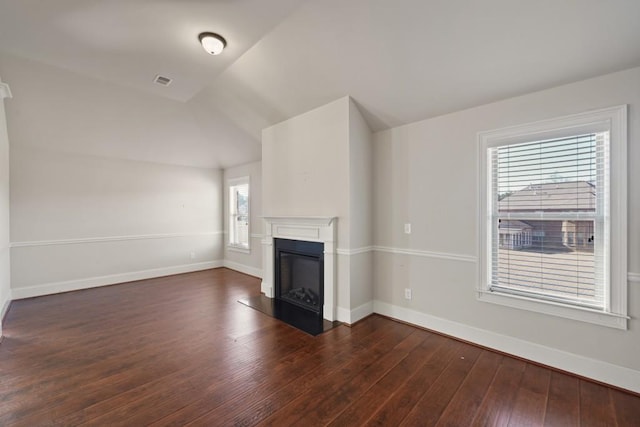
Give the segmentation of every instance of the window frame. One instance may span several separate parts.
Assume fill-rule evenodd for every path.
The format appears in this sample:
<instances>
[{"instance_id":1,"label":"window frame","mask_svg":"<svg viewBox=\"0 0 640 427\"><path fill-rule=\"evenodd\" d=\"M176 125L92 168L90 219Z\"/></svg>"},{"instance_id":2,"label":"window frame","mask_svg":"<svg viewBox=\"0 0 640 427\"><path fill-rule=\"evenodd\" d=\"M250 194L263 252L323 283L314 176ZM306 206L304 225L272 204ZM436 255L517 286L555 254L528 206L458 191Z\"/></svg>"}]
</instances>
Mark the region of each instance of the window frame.
<instances>
[{"instance_id":1,"label":"window frame","mask_svg":"<svg viewBox=\"0 0 640 427\"><path fill-rule=\"evenodd\" d=\"M250 253L251 247L251 195L250 176L242 176L244 177L231 178L227 180L228 209L226 214L228 223L227 232L227 249L234 251L245 253ZM234 236L233 221L239 214L237 212L237 202L232 195L233 188L245 184L247 185L247 238L247 246L233 241L232 240Z\"/></svg>"},{"instance_id":2,"label":"window frame","mask_svg":"<svg viewBox=\"0 0 640 427\"><path fill-rule=\"evenodd\" d=\"M621 329L627 329L627 293L628 289L627 264L627 105L612 107L525 124L478 133L478 231L479 253L477 295L478 300L565 318ZM609 283L605 290L605 306L602 310L490 289L491 261L491 202L490 198L492 194L490 177L491 165L487 150L499 146L565 137L582 133L609 131L609 172L610 196L609 237L605 247L609 251L606 255L609 267L607 275Z\"/></svg>"}]
</instances>

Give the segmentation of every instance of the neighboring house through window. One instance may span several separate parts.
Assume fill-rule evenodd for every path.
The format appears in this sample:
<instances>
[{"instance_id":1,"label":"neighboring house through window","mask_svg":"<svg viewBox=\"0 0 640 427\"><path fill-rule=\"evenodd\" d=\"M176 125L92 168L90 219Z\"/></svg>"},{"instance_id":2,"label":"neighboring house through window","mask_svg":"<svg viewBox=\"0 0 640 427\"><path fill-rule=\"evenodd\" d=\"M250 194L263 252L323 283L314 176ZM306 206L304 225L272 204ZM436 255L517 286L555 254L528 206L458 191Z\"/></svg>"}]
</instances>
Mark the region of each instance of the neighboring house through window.
<instances>
[{"instance_id":1,"label":"neighboring house through window","mask_svg":"<svg viewBox=\"0 0 640 427\"><path fill-rule=\"evenodd\" d=\"M249 177L242 177L228 180L229 192L229 219L228 244L231 249L249 250L249 181Z\"/></svg>"},{"instance_id":2,"label":"neighboring house through window","mask_svg":"<svg viewBox=\"0 0 640 427\"><path fill-rule=\"evenodd\" d=\"M627 291L626 252L626 106L623 106L480 134L481 230L480 240L481 278L478 297L482 300L615 327L626 328L626 295Z\"/></svg>"}]
</instances>

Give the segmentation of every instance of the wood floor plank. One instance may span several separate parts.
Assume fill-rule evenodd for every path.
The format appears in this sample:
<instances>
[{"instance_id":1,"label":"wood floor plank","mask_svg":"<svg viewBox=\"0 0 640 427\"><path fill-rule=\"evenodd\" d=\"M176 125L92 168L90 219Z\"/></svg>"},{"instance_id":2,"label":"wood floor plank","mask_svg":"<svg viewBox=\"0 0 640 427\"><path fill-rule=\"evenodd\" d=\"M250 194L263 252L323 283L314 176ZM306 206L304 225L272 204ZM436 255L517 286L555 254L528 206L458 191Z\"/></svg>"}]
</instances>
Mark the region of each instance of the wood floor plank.
<instances>
[{"instance_id":1,"label":"wood floor plank","mask_svg":"<svg viewBox=\"0 0 640 427\"><path fill-rule=\"evenodd\" d=\"M404 359L384 376L381 380L375 383L371 388L361 395L337 417L328 425L335 427L361 425L369 419L374 412L388 400L391 395L407 381L410 376L426 363L430 355L439 347L443 345L446 339L438 335L430 334L425 340Z\"/></svg>"},{"instance_id":2,"label":"wood floor plank","mask_svg":"<svg viewBox=\"0 0 640 427\"><path fill-rule=\"evenodd\" d=\"M472 345L463 345L453 357L451 362L447 367L421 398L406 417L402 421L401 426L414 426L435 425L452 398L473 367L482 350Z\"/></svg>"},{"instance_id":3,"label":"wood floor plank","mask_svg":"<svg viewBox=\"0 0 640 427\"><path fill-rule=\"evenodd\" d=\"M552 372L550 380L549 394L546 408L544 426L564 426L568 427L580 425L579 379L559 372Z\"/></svg>"},{"instance_id":4,"label":"wood floor plank","mask_svg":"<svg viewBox=\"0 0 640 427\"><path fill-rule=\"evenodd\" d=\"M513 403L515 399L515 391L519 389L526 364L525 362L507 357L502 359L502 362L495 375L493 381L489 387L475 417L470 425L475 426L498 425L507 425L513 408Z\"/></svg>"},{"instance_id":5,"label":"wood floor plank","mask_svg":"<svg viewBox=\"0 0 640 427\"><path fill-rule=\"evenodd\" d=\"M640 420L640 398L617 390L611 389L609 391L614 406L615 418L618 427L636 427L639 425L638 420Z\"/></svg>"},{"instance_id":6,"label":"wood floor plank","mask_svg":"<svg viewBox=\"0 0 640 427\"><path fill-rule=\"evenodd\" d=\"M606 387L583 380L579 380L580 404L580 425L583 427L602 427L610 425L611 420L615 418L613 405L609 391ZM637 419L638 423L640 423L640 419Z\"/></svg>"},{"instance_id":7,"label":"wood floor plank","mask_svg":"<svg viewBox=\"0 0 640 427\"><path fill-rule=\"evenodd\" d=\"M253 375L251 379L240 381L237 395L230 395L229 391L231 384L219 383L214 387L210 387L198 394L198 398L193 400L186 406L152 424L156 426L180 426L205 415L218 421L224 425L230 424L232 419L247 408L247 402L255 402L283 386L308 372L310 366L317 366L321 361L334 355L352 339L359 335L346 334L348 328L340 327L318 337L315 345L310 345L284 358L277 363L273 363L273 368L265 368L260 372ZM359 332L370 334L371 330L360 329ZM214 405L218 400L220 404Z\"/></svg>"},{"instance_id":8,"label":"wood floor plank","mask_svg":"<svg viewBox=\"0 0 640 427\"><path fill-rule=\"evenodd\" d=\"M368 326L378 323L378 319L374 318L354 328L355 332L364 332L364 336L346 342L343 347L327 356L322 357L314 363L304 367L302 372L285 372L284 381L277 383L266 389L248 389L252 399L247 401L244 395L235 400L236 405L226 405L222 407L209 407L205 414L193 421L193 425L205 425L212 422L218 422L235 425L254 425L261 421L288 404L302 393L314 386L327 375L359 358L368 357L363 355L372 345L382 340L386 337L401 332L405 334L410 332L404 328L376 328L372 329ZM269 370L269 374L279 374L276 368ZM204 404L210 402L210 397L206 396ZM227 407L232 407L232 411L227 411ZM174 425L175 418L170 425Z\"/></svg>"},{"instance_id":9,"label":"wood floor plank","mask_svg":"<svg viewBox=\"0 0 640 427\"><path fill-rule=\"evenodd\" d=\"M505 423L507 418L511 425L584 425L637 426L640 415L640 397L529 364L376 315L371 316L351 327L342 326L314 337L237 302L260 294L260 279L222 268L12 302L3 327L5 337L0 345L0 425L9 427L103 425L115 426L254 425L352 426L359 425L460 425Z\"/></svg>"},{"instance_id":10,"label":"wood floor plank","mask_svg":"<svg viewBox=\"0 0 640 427\"><path fill-rule=\"evenodd\" d=\"M273 362L279 357L291 350L283 347L273 347L279 351L270 353L252 350L240 344L223 352L216 353L212 358L210 346L206 346L199 355L192 353L193 357L197 357L202 364L195 369L183 368L170 375L164 375L140 387L130 388L111 397L105 397L96 404L61 419L61 425L79 425L82 421L96 425L107 419L111 425L120 422L124 425L141 424L148 424L189 404L194 396L205 391L212 384L227 384L238 377L242 378L252 375L254 371L262 368L265 363ZM284 333L276 327L270 335L264 335L259 339L264 340ZM225 370L202 370L201 366L226 366ZM148 417L140 408L152 406L157 409ZM254 363L259 354L263 354L259 363ZM187 402L183 402L184 396L191 396ZM186 389L176 393L181 387ZM68 401L64 407L70 407ZM135 420L139 416L142 420ZM129 414L135 414L134 418Z\"/></svg>"},{"instance_id":11,"label":"wood floor plank","mask_svg":"<svg viewBox=\"0 0 640 427\"><path fill-rule=\"evenodd\" d=\"M380 426L399 425L420 399L448 366L458 353L463 346L462 343L454 341L447 341L433 353L429 359L411 378L378 409L365 424L369 426Z\"/></svg>"},{"instance_id":12,"label":"wood floor plank","mask_svg":"<svg viewBox=\"0 0 640 427\"><path fill-rule=\"evenodd\" d=\"M297 380L287 385L285 389L279 391L277 400L286 404L279 403L278 409L262 420L259 425L291 425L300 418L301 414L305 415L308 410L319 403L318 395L328 395L362 372L365 368L381 358L391 350L401 343L411 334L416 331L401 329L395 333L384 336L363 351L355 353L353 357L348 357L346 362L336 366L328 366L326 370L316 373L309 378L305 378L303 384ZM277 407L270 401L269 407L273 409ZM257 421L253 416L250 423ZM269 412L263 411L261 413L265 415ZM304 384L304 390L299 386ZM282 398L288 395L288 399ZM310 415L309 419L314 419Z\"/></svg>"},{"instance_id":13,"label":"wood floor plank","mask_svg":"<svg viewBox=\"0 0 640 427\"><path fill-rule=\"evenodd\" d=\"M543 425L549 390L550 377L551 373L549 370L533 364L527 364L519 391L518 390L509 422L509 427L532 426L530 427Z\"/></svg>"},{"instance_id":14,"label":"wood floor plank","mask_svg":"<svg viewBox=\"0 0 640 427\"><path fill-rule=\"evenodd\" d=\"M466 426L471 424L499 367L502 362L503 356L484 349L466 379L450 401L437 423L438 426L446 426L451 427Z\"/></svg>"},{"instance_id":15,"label":"wood floor plank","mask_svg":"<svg viewBox=\"0 0 640 427\"><path fill-rule=\"evenodd\" d=\"M160 352L155 349L151 353L142 348L136 349L137 354L132 355L124 351L125 359L108 359L85 366L81 365L73 367L74 373L64 378L47 379L39 384L39 389L27 395L32 398L31 405L41 405L44 401L49 409L55 405L57 400L70 398L67 394L50 393L52 386L74 389L79 388L83 391L82 395L83 399L94 396L90 391L94 390L101 393L108 392L110 384L122 387L117 378L122 377L126 380L140 368L142 362L152 367L154 375L169 373L181 367L180 361L185 350L175 345L174 341L169 341L169 346L160 346ZM201 353L205 355L211 345L204 340L196 340L187 348L196 357ZM222 347L225 351L213 354L217 358L216 362L220 363L227 353L233 350L234 345L232 340L227 339L220 342L230 344ZM20 404L29 412L29 406L24 407L30 402L22 399ZM291 329L286 329L287 334ZM144 367L143 371L149 369ZM102 383L107 383L105 387Z\"/></svg>"},{"instance_id":16,"label":"wood floor plank","mask_svg":"<svg viewBox=\"0 0 640 427\"><path fill-rule=\"evenodd\" d=\"M355 398L365 392L386 374L408 356L425 339L427 334L423 331L415 331L387 353L367 366L355 376L338 380L338 378L332 378L332 385L325 398L318 402L315 396L310 395L305 398L310 404L306 411L294 422L301 422L305 418L309 417L322 425L326 425L355 400Z\"/></svg>"}]
</instances>

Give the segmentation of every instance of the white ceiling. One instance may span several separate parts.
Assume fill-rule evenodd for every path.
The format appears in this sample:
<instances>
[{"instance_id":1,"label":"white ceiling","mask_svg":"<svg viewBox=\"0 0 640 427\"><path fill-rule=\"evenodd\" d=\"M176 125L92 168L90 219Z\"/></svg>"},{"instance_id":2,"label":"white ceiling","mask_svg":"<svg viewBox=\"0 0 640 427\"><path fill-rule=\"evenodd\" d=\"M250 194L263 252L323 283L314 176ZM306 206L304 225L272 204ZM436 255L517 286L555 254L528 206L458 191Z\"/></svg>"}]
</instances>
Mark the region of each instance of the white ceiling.
<instances>
[{"instance_id":1,"label":"white ceiling","mask_svg":"<svg viewBox=\"0 0 640 427\"><path fill-rule=\"evenodd\" d=\"M175 100L186 101L212 81L305 0L55 0L51 1L33 0L0 0L0 49L16 54L102 79L152 92ZM205 53L198 41L198 34L205 31L221 33L229 43L223 55L212 57ZM172 78L173 82L167 87L160 87L152 82L157 74Z\"/></svg>"},{"instance_id":2,"label":"white ceiling","mask_svg":"<svg viewBox=\"0 0 640 427\"><path fill-rule=\"evenodd\" d=\"M204 134L216 145L216 123L206 123L204 109L255 140L256 148L246 147L218 163L227 166L259 158L260 129L348 94L357 102L374 131L614 71L640 65L640 0L543 0L529 1L499 0L169 0L0 0L0 49L30 58L181 101L199 114ZM208 56L196 42L200 31L217 31L227 38L230 48L217 57ZM175 79L171 86L162 89L151 82L156 73Z\"/></svg>"}]
</instances>

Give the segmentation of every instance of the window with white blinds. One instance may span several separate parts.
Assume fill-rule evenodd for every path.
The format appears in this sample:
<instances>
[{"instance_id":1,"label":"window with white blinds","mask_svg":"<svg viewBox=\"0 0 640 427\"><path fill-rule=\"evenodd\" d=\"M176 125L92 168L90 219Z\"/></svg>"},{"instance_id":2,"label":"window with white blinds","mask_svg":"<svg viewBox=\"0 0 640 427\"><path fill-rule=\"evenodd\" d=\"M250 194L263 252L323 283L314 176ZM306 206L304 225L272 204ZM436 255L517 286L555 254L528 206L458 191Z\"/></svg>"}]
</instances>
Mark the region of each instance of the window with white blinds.
<instances>
[{"instance_id":1,"label":"window with white blinds","mask_svg":"<svg viewBox=\"0 0 640 427\"><path fill-rule=\"evenodd\" d=\"M606 178L608 173L609 132L599 132L552 139L514 144L489 148L489 156L491 163L491 243L492 273L490 289L596 308L603 309L606 265L604 238L608 233L609 192Z\"/></svg>"},{"instance_id":2,"label":"window with white blinds","mask_svg":"<svg viewBox=\"0 0 640 427\"><path fill-rule=\"evenodd\" d=\"M249 177L233 179L229 181L229 246L244 249L249 249L250 236L249 231Z\"/></svg>"},{"instance_id":3,"label":"window with white blinds","mask_svg":"<svg viewBox=\"0 0 640 427\"><path fill-rule=\"evenodd\" d=\"M480 230L481 280L479 299L622 328L626 326L626 107L623 106L480 134L480 208L483 213ZM606 316L589 317L589 313L600 313Z\"/></svg>"}]
</instances>

